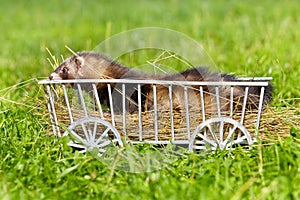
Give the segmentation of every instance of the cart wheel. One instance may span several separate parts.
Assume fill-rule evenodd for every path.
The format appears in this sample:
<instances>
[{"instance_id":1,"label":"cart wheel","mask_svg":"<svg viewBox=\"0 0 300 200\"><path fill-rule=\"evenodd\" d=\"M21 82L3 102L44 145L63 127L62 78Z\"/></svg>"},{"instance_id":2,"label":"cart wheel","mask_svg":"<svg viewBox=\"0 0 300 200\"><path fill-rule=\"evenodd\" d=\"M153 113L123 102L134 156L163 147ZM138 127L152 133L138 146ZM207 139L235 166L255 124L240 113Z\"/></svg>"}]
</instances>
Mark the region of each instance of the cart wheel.
<instances>
[{"instance_id":1,"label":"cart wheel","mask_svg":"<svg viewBox=\"0 0 300 200\"><path fill-rule=\"evenodd\" d=\"M192 152L198 149L205 149L210 148L213 150L220 148L221 150L226 149L232 149L235 145L240 144L245 144L252 145L253 143L251 136L246 129L242 124L230 118L220 117L218 118L212 118L200 124L193 133L190 139L189 146L189 151Z\"/></svg>"},{"instance_id":2,"label":"cart wheel","mask_svg":"<svg viewBox=\"0 0 300 200\"><path fill-rule=\"evenodd\" d=\"M65 132L63 136L70 136L71 140L68 145L77 149L84 154L86 151L95 152L95 148L97 148L97 155L102 156L106 151L110 147L117 146L123 146L123 144L120 135L113 125L106 121L98 118L85 117L78 120L71 124Z\"/></svg>"}]
</instances>

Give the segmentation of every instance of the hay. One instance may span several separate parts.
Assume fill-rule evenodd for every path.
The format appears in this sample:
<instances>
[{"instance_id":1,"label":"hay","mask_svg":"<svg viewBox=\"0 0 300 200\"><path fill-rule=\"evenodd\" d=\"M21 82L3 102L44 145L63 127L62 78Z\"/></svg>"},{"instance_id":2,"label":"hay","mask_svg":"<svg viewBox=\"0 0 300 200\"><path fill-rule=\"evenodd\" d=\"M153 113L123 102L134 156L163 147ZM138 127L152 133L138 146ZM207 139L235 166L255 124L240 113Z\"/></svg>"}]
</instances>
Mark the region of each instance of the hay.
<instances>
[{"instance_id":1,"label":"hay","mask_svg":"<svg viewBox=\"0 0 300 200\"><path fill-rule=\"evenodd\" d=\"M141 116L142 122L141 126L142 130L142 136L139 135L140 126L139 125L139 117L138 113L126 113L126 126L124 127L122 114L115 114L114 117L115 127L123 137L126 135L127 140L137 141L141 136L143 140L155 140L155 136L159 141L168 141L172 139L170 111L166 110L160 111L157 112L157 124L155 124L155 115L153 110L142 112ZM258 138L262 140L277 139L280 137L285 137L290 136L290 132L292 127L296 130L300 130L300 108L288 109L290 108L283 108L279 109L274 107L265 108L261 116L259 129L258 130ZM187 118L185 112L174 109L173 111L174 131L174 136L175 140L187 140L188 138L186 122ZM248 110L245 114L243 124L253 138L256 131L257 112ZM191 135L197 126L203 122L202 116L200 110L190 110L188 119L189 121ZM61 104L56 104L56 112L59 122L67 126L70 124L70 119L65 105ZM75 121L85 116L83 110L72 108L73 120ZM109 111L102 113L104 114L103 119L113 124L111 114ZM89 110L88 115L91 117L101 118L99 112L95 110ZM236 110L231 118L240 121L242 113L237 111ZM205 118L208 119L212 117L216 117L216 113L206 113ZM158 133L157 136L155 134L155 126L157 126ZM226 116L229 117L229 113L222 113L222 116ZM228 127L224 129L228 131Z\"/></svg>"},{"instance_id":2,"label":"hay","mask_svg":"<svg viewBox=\"0 0 300 200\"><path fill-rule=\"evenodd\" d=\"M149 140L170 141L172 137L171 114L167 104L166 109L158 108L156 118L153 110L145 111L141 113L141 124L139 124L139 116L138 112L131 113L127 112L125 113L126 125L123 124L123 113L114 113L114 121L113 123L111 114L109 110L103 111L103 119L113 124L122 136L126 136L127 140L139 141L140 139L145 140ZM292 129L299 132L300 128L300 108L284 108L268 107L266 104L260 119L260 125L258 129L258 138L262 140L277 139L289 136ZM188 133L187 120L189 120L190 127L190 135L203 121L202 112L200 108L196 109L193 106L189 107L188 117L184 108L173 107L174 140L188 140ZM239 99L234 99L235 105L232 115L229 112L228 100L222 102L221 116L231 118L239 122L243 121L243 124L253 138L257 132L256 121L257 123L257 111L256 107L247 107L244 118L242 120L241 106L242 108L243 96ZM56 114L60 126L64 128L68 127L71 123L65 100L60 87L53 91L56 91L55 106ZM83 112L81 104L71 90L68 94L69 98L69 101L72 101L71 108L72 116L74 121L84 117L85 113ZM91 99L89 95L85 95L85 105L89 117L93 117L100 118L99 110L96 109L93 99ZM217 117L217 106L211 102L208 103L209 107L205 106L205 120L216 117ZM225 138L230 127L230 124L225 125L224 132L224 136ZM257 97L253 96L249 99L255 100ZM158 132L156 136L155 132L156 128ZM140 128L142 131L142 135L140 135Z\"/></svg>"},{"instance_id":3,"label":"hay","mask_svg":"<svg viewBox=\"0 0 300 200\"><path fill-rule=\"evenodd\" d=\"M281 137L285 138L291 135L291 131L292 129L296 130L296 134L300 134L300 108L288 108L284 107L280 108L272 107L267 109L263 112L260 124L259 134L259 138L262 140L274 139L276 140L280 138Z\"/></svg>"}]
</instances>

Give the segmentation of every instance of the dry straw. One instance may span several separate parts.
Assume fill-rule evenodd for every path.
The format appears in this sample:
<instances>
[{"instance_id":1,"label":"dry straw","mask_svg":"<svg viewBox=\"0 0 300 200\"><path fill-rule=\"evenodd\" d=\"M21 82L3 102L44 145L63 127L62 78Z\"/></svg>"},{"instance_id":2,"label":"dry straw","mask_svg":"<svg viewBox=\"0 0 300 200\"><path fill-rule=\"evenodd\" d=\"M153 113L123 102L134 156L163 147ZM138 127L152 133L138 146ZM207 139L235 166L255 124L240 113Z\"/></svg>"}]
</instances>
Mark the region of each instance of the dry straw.
<instances>
[{"instance_id":1,"label":"dry straw","mask_svg":"<svg viewBox=\"0 0 300 200\"><path fill-rule=\"evenodd\" d=\"M258 138L262 140L277 139L284 137L290 136L292 130L300 131L300 108L282 108L268 107L263 110L263 112L261 116L258 134ZM137 140L139 137L139 118L138 113L126 113L126 130L124 133L123 120L123 114L115 114L115 127L123 137L126 134L127 139L132 140ZM170 111L165 110L163 111L158 111L157 126L158 124L158 140L171 140L171 124ZM174 128L175 140L186 140L187 138L186 119L185 112L181 112L175 109L173 110ZM154 140L155 132L154 123L155 125L154 116L154 111L146 111L142 113L142 120L143 140ZM243 124L252 136L253 137L256 131L257 112L248 110L244 117ZM70 120L66 106L63 104L56 104L56 112L59 123L64 127L66 127L70 124ZM200 110L190 110L189 115L189 120L191 131L192 131L203 122ZM72 111L74 121L84 117L83 111L79 109L73 108ZM235 111L232 118L239 122L241 118L241 112ZM95 110L93 111L89 111L89 117L96 117L100 118L99 112ZM110 112L106 111L103 117L108 122L112 123ZM215 113L207 113L205 117L207 119L215 116ZM225 128L224 131L229 130Z\"/></svg>"}]
</instances>

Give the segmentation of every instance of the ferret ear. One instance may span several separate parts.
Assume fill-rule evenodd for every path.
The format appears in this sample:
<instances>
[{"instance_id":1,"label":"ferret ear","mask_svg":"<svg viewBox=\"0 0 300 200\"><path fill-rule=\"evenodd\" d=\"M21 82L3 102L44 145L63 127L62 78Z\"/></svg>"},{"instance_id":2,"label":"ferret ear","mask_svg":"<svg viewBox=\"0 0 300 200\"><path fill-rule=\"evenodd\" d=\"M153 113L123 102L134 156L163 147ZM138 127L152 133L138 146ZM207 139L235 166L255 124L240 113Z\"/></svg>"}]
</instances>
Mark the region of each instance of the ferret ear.
<instances>
[{"instance_id":1,"label":"ferret ear","mask_svg":"<svg viewBox=\"0 0 300 200\"><path fill-rule=\"evenodd\" d=\"M79 68L83 66L84 64L84 59L82 57L78 56L75 58L75 62L78 69Z\"/></svg>"}]
</instances>

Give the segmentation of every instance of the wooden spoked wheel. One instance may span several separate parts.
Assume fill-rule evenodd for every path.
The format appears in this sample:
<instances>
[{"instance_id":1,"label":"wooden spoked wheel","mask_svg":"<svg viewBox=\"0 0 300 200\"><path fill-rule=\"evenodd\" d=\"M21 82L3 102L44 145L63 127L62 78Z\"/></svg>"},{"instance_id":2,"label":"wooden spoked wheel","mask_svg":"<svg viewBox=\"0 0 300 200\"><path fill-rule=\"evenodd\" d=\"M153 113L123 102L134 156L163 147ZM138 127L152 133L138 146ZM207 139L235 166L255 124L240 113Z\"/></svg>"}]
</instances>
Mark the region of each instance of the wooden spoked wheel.
<instances>
[{"instance_id":1,"label":"wooden spoked wheel","mask_svg":"<svg viewBox=\"0 0 300 200\"><path fill-rule=\"evenodd\" d=\"M96 147L98 152L97 155L102 156L106 152L107 148L114 146L123 146L123 144L119 133L112 124L104 120L97 118L86 117L78 120L71 124L65 132L63 136L69 136L71 141L67 144L74 148L79 150L80 152L84 153L88 151L95 151Z\"/></svg>"},{"instance_id":2,"label":"wooden spoked wheel","mask_svg":"<svg viewBox=\"0 0 300 200\"><path fill-rule=\"evenodd\" d=\"M251 136L245 127L239 122L230 118L220 117L216 118L212 118L205 121L198 126L193 133L190 139L189 146L189 151L192 152L196 150L206 149L211 148L212 150L221 149L221 150L226 149L231 149L235 146L239 144L248 145L252 145L253 143Z\"/></svg>"}]
</instances>

